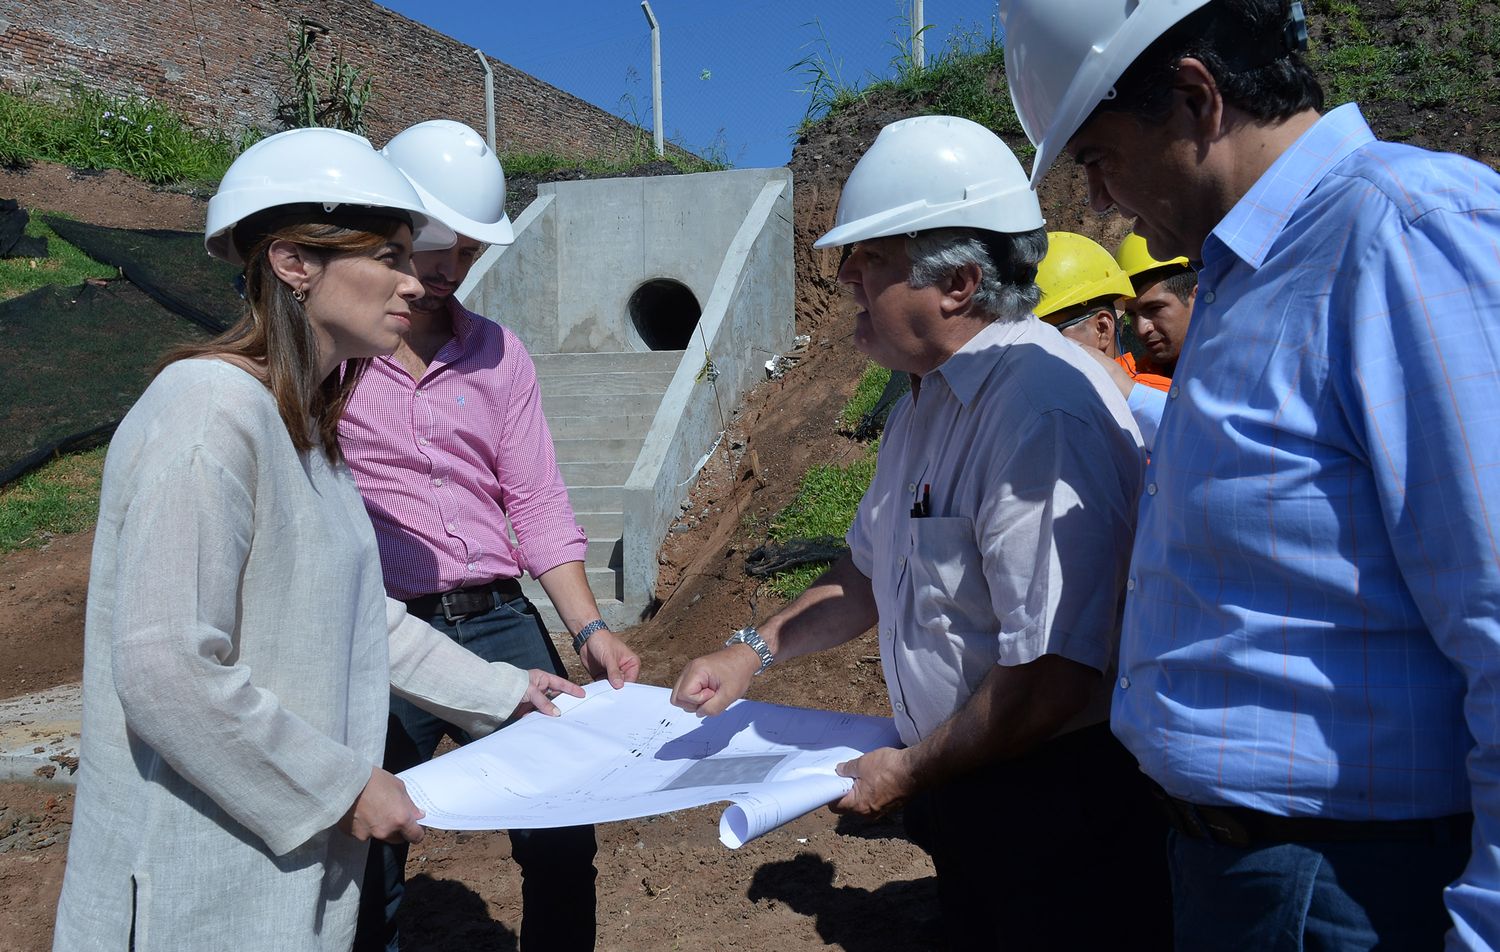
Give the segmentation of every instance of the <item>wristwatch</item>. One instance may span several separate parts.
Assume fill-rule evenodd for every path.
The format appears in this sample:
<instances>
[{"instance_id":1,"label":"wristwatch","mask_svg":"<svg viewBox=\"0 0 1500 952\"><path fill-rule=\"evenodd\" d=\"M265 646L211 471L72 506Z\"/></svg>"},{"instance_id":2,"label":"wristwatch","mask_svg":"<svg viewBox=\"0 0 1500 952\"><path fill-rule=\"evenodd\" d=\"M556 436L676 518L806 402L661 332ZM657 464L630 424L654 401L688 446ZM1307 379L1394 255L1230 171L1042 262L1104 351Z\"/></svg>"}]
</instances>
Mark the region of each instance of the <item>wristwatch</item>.
<instances>
[{"instance_id":1,"label":"wristwatch","mask_svg":"<svg viewBox=\"0 0 1500 952\"><path fill-rule=\"evenodd\" d=\"M771 650L763 638L753 626L747 626L736 631L725 643L726 647L741 643L746 645L754 651L760 660L760 666L754 674L758 675L766 670L774 662L774 656Z\"/></svg>"}]
</instances>

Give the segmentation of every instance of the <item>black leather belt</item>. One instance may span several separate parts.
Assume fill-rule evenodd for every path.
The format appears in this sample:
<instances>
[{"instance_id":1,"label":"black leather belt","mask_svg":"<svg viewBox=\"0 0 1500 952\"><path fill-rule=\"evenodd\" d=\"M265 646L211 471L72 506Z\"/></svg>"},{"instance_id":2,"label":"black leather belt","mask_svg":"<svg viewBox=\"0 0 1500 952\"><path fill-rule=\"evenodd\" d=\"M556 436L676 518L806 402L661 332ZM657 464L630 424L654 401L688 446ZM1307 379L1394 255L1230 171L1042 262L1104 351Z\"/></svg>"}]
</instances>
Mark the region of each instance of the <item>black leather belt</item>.
<instances>
[{"instance_id":1,"label":"black leather belt","mask_svg":"<svg viewBox=\"0 0 1500 952\"><path fill-rule=\"evenodd\" d=\"M1443 844L1469 841L1474 816L1469 813L1426 819L1360 821L1306 816L1280 816L1242 807L1198 805L1178 799L1158 790L1158 794L1173 828L1184 835L1239 847L1279 843L1314 842L1391 841Z\"/></svg>"},{"instance_id":2,"label":"black leather belt","mask_svg":"<svg viewBox=\"0 0 1500 952\"><path fill-rule=\"evenodd\" d=\"M502 602L521 597L523 593L519 581L514 578L503 578L481 585L457 589L444 593L422 596L405 600L409 613L418 617L428 618L440 614L450 622L490 611Z\"/></svg>"}]
</instances>

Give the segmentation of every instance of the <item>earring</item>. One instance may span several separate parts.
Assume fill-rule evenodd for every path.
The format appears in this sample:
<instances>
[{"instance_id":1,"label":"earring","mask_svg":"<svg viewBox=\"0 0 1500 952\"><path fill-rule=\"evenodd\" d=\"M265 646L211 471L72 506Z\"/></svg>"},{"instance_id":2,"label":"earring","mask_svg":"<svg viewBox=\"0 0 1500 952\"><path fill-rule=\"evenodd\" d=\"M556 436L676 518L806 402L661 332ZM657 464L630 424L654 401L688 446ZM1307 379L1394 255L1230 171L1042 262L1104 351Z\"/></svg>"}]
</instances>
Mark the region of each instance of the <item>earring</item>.
<instances>
[{"instance_id":1,"label":"earring","mask_svg":"<svg viewBox=\"0 0 1500 952\"><path fill-rule=\"evenodd\" d=\"M293 290L293 298L299 303L304 303L307 296L305 290L299 288Z\"/></svg>"}]
</instances>

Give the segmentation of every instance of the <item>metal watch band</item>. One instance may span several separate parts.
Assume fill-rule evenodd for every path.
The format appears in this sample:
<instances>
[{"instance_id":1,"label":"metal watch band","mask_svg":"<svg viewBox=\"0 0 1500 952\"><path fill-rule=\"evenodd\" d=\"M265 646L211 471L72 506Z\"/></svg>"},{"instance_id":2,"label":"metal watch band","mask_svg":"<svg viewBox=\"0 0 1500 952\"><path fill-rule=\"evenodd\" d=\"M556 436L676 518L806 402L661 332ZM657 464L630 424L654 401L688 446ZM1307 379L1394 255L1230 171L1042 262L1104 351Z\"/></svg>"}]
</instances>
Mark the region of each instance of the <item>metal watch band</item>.
<instances>
[{"instance_id":1,"label":"metal watch band","mask_svg":"<svg viewBox=\"0 0 1500 952\"><path fill-rule=\"evenodd\" d=\"M597 632L603 630L609 630L607 624L601 619L597 619L582 627L573 637L572 645L575 653L580 653L583 646Z\"/></svg>"},{"instance_id":2,"label":"metal watch band","mask_svg":"<svg viewBox=\"0 0 1500 952\"><path fill-rule=\"evenodd\" d=\"M755 674L758 675L766 670L774 661L774 656L771 650L763 638L753 626L747 626L736 631L725 643L726 647L736 644L744 644L751 648L759 658L761 663Z\"/></svg>"}]
</instances>

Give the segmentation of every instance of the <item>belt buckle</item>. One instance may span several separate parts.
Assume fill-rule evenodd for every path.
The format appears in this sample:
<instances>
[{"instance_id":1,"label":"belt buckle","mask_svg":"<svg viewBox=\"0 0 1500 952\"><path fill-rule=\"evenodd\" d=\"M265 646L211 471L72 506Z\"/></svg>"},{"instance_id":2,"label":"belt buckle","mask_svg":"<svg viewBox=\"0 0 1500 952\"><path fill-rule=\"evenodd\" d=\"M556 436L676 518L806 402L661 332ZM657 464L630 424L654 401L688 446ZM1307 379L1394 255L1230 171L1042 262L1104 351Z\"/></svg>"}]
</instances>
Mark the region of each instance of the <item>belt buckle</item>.
<instances>
[{"instance_id":1,"label":"belt buckle","mask_svg":"<svg viewBox=\"0 0 1500 952\"><path fill-rule=\"evenodd\" d=\"M439 601L442 611L443 617L450 623L460 621L470 613L455 611L450 601L450 596L455 593L448 593L440 596Z\"/></svg>"},{"instance_id":2,"label":"belt buckle","mask_svg":"<svg viewBox=\"0 0 1500 952\"><path fill-rule=\"evenodd\" d=\"M1200 807L1196 805L1188 804L1196 824L1202 831L1204 837L1221 844L1244 848L1252 845L1253 839L1248 828L1229 811L1210 807Z\"/></svg>"}]
</instances>

